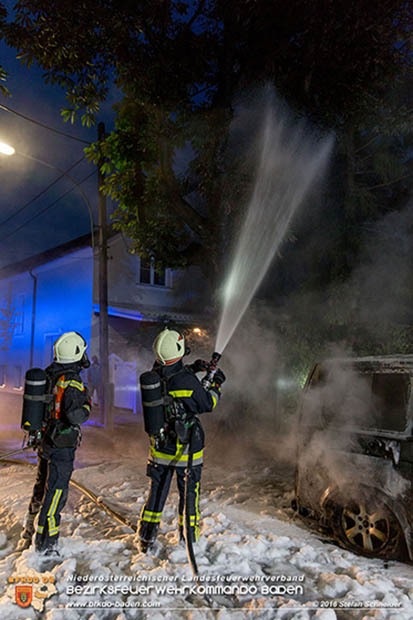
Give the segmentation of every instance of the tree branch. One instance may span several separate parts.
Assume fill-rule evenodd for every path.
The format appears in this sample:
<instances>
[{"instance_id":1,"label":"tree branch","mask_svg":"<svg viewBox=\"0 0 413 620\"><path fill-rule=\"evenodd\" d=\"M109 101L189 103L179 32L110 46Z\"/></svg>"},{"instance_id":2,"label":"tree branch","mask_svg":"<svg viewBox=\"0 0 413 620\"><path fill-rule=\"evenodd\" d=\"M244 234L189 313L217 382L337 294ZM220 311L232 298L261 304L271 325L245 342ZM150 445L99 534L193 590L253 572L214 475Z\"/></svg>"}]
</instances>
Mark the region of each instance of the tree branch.
<instances>
[{"instance_id":1,"label":"tree branch","mask_svg":"<svg viewBox=\"0 0 413 620\"><path fill-rule=\"evenodd\" d=\"M372 137L369 141L360 147L357 148L354 152L354 154L356 154L361 151L368 147L373 141L374 141L378 138L377 134L376 136Z\"/></svg>"},{"instance_id":2,"label":"tree branch","mask_svg":"<svg viewBox=\"0 0 413 620\"><path fill-rule=\"evenodd\" d=\"M172 196L171 207L179 217L180 217L198 233L201 234L204 232L205 220L198 212L181 194L179 190L179 186L172 168L170 152L167 140L164 136L159 139L160 151L160 166L163 179L168 189Z\"/></svg>"},{"instance_id":3,"label":"tree branch","mask_svg":"<svg viewBox=\"0 0 413 620\"><path fill-rule=\"evenodd\" d=\"M191 18L187 24L187 27L190 28L202 11L205 5L205 0L200 0L197 8Z\"/></svg>"},{"instance_id":4,"label":"tree branch","mask_svg":"<svg viewBox=\"0 0 413 620\"><path fill-rule=\"evenodd\" d=\"M408 173L410 174L405 175L394 180L389 182L379 184L369 187L364 187L364 189L370 190L378 188L385 187L392 184L410 177L413 176L413 173Z\"/></svg>"}]
</instances>

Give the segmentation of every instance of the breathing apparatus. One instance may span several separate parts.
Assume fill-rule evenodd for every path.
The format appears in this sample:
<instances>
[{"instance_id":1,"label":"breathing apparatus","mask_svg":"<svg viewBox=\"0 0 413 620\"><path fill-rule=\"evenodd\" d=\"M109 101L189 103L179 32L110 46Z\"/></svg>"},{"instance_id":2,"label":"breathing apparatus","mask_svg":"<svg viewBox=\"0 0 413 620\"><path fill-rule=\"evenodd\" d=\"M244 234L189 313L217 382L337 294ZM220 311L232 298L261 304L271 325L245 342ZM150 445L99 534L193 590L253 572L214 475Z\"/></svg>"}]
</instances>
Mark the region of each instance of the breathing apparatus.
<instances>
[{"instance_id":1,"label":"breathing apparatus","mask_svg":"<svg viewBox=\"0 0 413 620\"><path fill-rule=\"evenodd\" d=\"M21 428L28 433L27 440L27 446L35 446L40 442L45 421L46 411L46 403L50 401L49 395L47 392L47 376L45 371L40 368L31 368L26 372L24 389Z\"/></svg>"},{"instance_id":2,"label":"breathing apparatus","mask_svg":"<svg viewBox=\"0 0 413 620\"><path fill-rule=\"evenodd\" d=\"M37 447L42 439L42 434L47 422L48 406L53 400L55 396L51 393L50 378L46 371L40 368L32 368L26 371L23 401L21 427L27 434L27 447ZM57 339L53 347L54 361L63 366L77 364L83 368L87 368L91 365L86 352L87 344L84 338L77 332L66 332Z\"/></svg>"},{"instance_id":3,"label":"breathing apparatus","mask_svg":"<svg viewBox=\"0 0 413 620\"><path fill-rule=\"evenodd\" d=\"M160 448L165 444L167 432L173 424L176 431L176 422L185 412L181 403L168 394L167 387L167 379L161 376L155 371L146 371L140 377L140 385L141 389L144 423L144 429L147 434L154 438L156 449Z\"/></svg>"}]
</instances>

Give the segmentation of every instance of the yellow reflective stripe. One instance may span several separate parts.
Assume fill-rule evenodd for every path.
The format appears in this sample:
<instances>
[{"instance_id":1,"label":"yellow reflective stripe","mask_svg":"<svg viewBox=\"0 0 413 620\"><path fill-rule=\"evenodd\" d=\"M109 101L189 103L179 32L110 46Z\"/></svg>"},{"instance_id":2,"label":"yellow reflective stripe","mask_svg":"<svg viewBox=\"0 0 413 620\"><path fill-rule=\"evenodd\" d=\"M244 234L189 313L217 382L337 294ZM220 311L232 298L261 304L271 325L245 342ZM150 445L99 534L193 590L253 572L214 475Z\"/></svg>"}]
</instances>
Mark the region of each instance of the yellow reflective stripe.
<instances>
[{"instance_id":1,"label":"yellow reflective stripe","mask_svg":"<svg viewBox=\"0 0 413 620\"><path fill-rule=\"evenodd\" d=\"M193 393L193 390L176 390L174 391L169 391L169 394L174 397L178 398L187 397L191 397Z\"/></svg>"},{"instance_id":2,"label":"yellow reflective stripe","mask_svg":"<svg viewBox=\"0 0 413 620\"><path fill-rule=\"evenodd\" d=\"M59 529L55 522L55 517L54 517L60 498L62 494L62 489L56 489L51 505L47 514L48 518L48 531L50 536L57 534Z\"/></svg>"},{"instance_id":3,"label":"yellow reflective stripe","mask_svg":"<svg viewBox=\"0 0 413 620\"><path fill-rule=\"evenodd\" d=\"M43 533L44 529L44 526L38 525L37 528L37 532L39 533Z\"/></svg>"},{"instance_id":4,"label":"yellow reflective stripe","mask_svg":"<svg viewBox=\"0 0 413 620\"><path fill-rule=\"evenodd\" d=\"M50 516L49 518L48 516L48 522L49 526L48 531L49 535L52 536L58 533L59 529L58 525L57 527L56 525L54 516Z\"/></svg>"},{"instance_id":5,"label":"yellow reflective stripe","mask_svg":"<svg viewBox=\"0 0 413 620\"><path fill-rule=\"evenodd\" d=\"M83 409L84 407L89 413L91 409L91 408L89 404L87 403L83 405Z\"/></svg>"},{"instance_id":6,"label":"yellow reflective stripe","mask_svg":"<svg viewBox=\"0 0 413 620\"><path fill-rule=\"evenodd\" d=\"M84 384L75 380L71 380L67 383L72 387L76 387L78 390L83 391L85 390Z\"/></svg>"},{"instance_id":7,"label":"yellow reflective stripe","mask_svg":"<svg viewBox=\"0 0 413 620\"><path fill-rule=\"evenodd\" d=\"M177 436L176 443L176 447L175 456L178 461L179 461L183 460L179 457L183 456L183 454L185 447L180 441L179 436Z\"/></svg>"},{"instance_id":8,"label":"yellow reflective stripe","mask_svg":"<svg viewBox=\"0 0 413 620\"><path fill-rule=\"evenodd\" d=\"M195 519L195 541L197 541L199 536L199 521L200 517L199 506L199 494L200 482L196 482L195 493L195 514L196 512Z\"/></svg>"},{"instance_id":9,"label":"yellow reflective stripe","mask_svg":"<svg viewBox=\"0 0 413 620\"><path fill-rule=\"evenodd\" d=\"M217 403L217 399L214 394L210 392L211 396L213 400L213 407L214 409Z\"/></svg>"},{"instance_id":10,"label":"yellow reflective stripe","mask_svg":"<svg viewBox=\"0 0 413 620\"><path fill-rule=\"evenodd\" d=\"M56 382L56 386L60 387L65 388L69 385L70 382L69 381L65 381L59 380Z\"/></svg>"},{"instance_id":11,"label":"yellow reflective stripe","mask_svg":"<svg viewBox=\"0 0 413 620\"><path fill-rule=\"evenodd\" d=\"M47 514L47 516L54 515L59 500L62 493L62 489L56 489L51 505Z\"/></svg>"},{"instance_id":12,"label":"yellow reflective stripe","mask_svg":"<svg viewBox=\"0 0 413 620\"><path fill-rule=\"evenodd\" d=\"M141 520L144 521L152 523L160 523L161 519L162 512L155 512L146 510L144 505L142 509L140 517Z\"/></svg>"},{"instance_id":13,"label":"yellow reflective stripe","mask_svg":"<svg viewBox=\"0 0 413 620\"><path fill-rule=\"evenodd\" d=\"M188 462L188 454L183 454L175 453L175 455L168 454L156 451L155 449L151 447L151 456L169 461ZM193 454L193 460L200 459L203 455L203 449Z\"/></svg>"}]
</instances>

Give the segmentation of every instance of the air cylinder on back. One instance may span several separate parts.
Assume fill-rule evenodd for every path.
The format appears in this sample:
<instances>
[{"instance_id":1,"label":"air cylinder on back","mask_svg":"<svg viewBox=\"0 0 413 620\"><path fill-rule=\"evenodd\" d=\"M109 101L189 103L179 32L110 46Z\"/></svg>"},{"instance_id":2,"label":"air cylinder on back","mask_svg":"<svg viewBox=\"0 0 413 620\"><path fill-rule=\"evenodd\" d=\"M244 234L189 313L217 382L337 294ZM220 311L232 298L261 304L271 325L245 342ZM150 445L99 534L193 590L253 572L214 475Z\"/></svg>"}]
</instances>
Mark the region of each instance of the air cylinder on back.
<instances>
[{"instance_id":1,"label":"air cylinder on back","mask_svg":"<svg viewBox=\"0 0 413 620\"><path fill-rule=\"evenodd\" d=\"M47 379L45 371L40 368L32 368L27 371L25 377L25 384L23 398L23 405L21 425L22 429L31 432L41 430L45 414L45 407Z\"/></svg>"},{"instance_id":2,"label":"air cylinder on back","mask_svg":"<svg viewBox=\"0 0 413 620\"><path fill-rule=\"evenodd\" d=\"M140 378L140 382L145 432L151 435L156 435L165 426L164 409L164 402L160 377L155 371L148 371L141 374Z\"/></svg>"}]
</instances>

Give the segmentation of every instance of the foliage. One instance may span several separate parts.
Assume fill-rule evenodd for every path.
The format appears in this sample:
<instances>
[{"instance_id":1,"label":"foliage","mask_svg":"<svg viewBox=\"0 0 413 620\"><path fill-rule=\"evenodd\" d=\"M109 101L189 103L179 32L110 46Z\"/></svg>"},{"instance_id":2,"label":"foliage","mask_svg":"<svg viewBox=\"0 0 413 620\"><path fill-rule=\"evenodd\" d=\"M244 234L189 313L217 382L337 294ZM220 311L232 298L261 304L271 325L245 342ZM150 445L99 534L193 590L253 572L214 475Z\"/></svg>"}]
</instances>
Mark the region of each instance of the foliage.
<instances>
[{"instance_id":1,"label":"foliage","mask_svg":"<svg viewBox=\"0 0 413 620\"><path fill-rule=\"evenodd\" d=\"M2 95L7 97L10 96L10 92L8 88L3 84L1 82L6 82L8 75L4 68L0 65L0 92ZM0 40L1 40L4 27L6 22L7 12L4 6L0 2Z\"/></svg>"},{"instance_id":2,"label":"foliage","mask_svg":"<svg viewBox=\"0 0 413 620\"><path fill-rule=\"evenodd\" d=\"M83 124L92 124L113 82L124 98L116 105L116 127L103 143L88 150L89 159L99 163L106 174L104 191L118 202L116 224L134 240L134 249L144 256L156 255L157 263L173 267L191 263L201 264L207 272L218 273L231 236L229 232L251 178L244 170L236 172L240 156L228 159L226 150L235 94L268 80L303 114L346 135L349 127L360 134L373 117L376 124L386 90L402 75L409 62L407 36L411 7L405 0L385 0L373 6L365 1L349 4L347 0L252 2L248 0L166 0L154 3L105 0L86 3L81 0L20 0L16 6L16 19L5 28L8 43L20 50L21 61L29 65L35 60L45 71L45 80L61 85L67 92L68 106L62 113L64 119L74 122L80 112ZM373 213L376 205L367 189L355 193L352 186L342 200L346 211ZM176 165L175 160L183 148L189 153L190 165ZM390 179L391 164L377 161L374 167L381 168L385 179ZM373 130L377 132L389 126L389 115ZM400 108L396 118L407 118L407 110Z\"/></svg>"}]
</instances>

